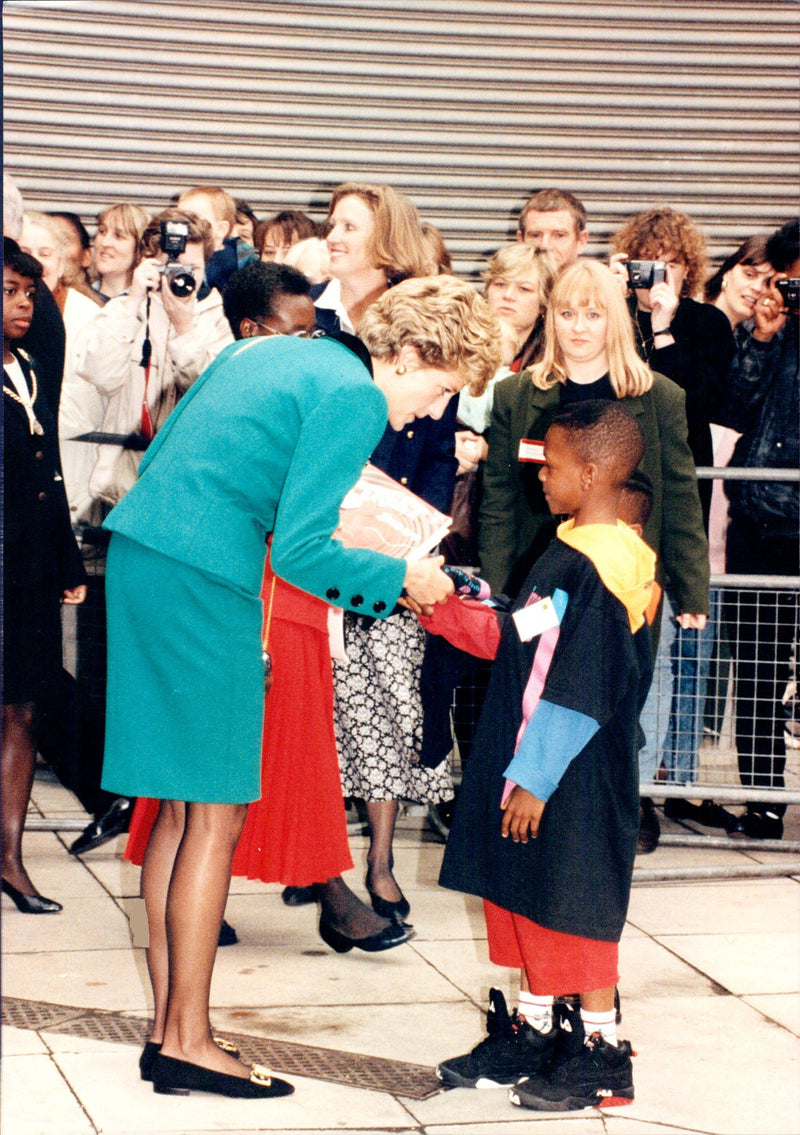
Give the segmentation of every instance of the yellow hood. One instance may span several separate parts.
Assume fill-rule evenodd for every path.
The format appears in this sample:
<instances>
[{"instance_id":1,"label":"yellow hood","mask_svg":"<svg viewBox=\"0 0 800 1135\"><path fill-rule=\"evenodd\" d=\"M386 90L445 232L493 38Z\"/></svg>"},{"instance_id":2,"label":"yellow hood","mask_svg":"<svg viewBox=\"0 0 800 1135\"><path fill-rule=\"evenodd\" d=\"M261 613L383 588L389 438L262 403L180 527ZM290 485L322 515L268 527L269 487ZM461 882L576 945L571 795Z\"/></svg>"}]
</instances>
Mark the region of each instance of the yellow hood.
<instances>
[{"instance_id":1,"label":"yellow hood","mask_svg":"<svg viewBox=\"0 0 800 1135\"><path fill-rule=\"evenodd\" d=\"M575 527L571 518L558 526L557 535L562 541L587 556L592 562L607 589L623 603L627 611L632 632L636 632L643 624L646 610L651 599L654 580L656 555L633 530L621 521L614 526L610 524L591 524Z\"/></svg>"}]
</instances>

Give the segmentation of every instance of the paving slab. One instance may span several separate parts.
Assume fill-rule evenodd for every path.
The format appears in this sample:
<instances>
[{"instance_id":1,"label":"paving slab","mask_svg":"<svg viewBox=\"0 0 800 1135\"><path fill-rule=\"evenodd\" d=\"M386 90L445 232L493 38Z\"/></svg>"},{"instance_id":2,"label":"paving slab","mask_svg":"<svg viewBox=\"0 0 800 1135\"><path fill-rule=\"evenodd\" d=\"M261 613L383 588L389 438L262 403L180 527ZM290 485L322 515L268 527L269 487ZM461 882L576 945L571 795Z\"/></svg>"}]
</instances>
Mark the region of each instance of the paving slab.
<instances>
[{"instance_id":1,"label":"paving slab","mask_svg":"<svg viewBox=\"0 0 800 1135\"><path fill-rule=\"evenodd\" d=\"M95 1135L97 1130L83 1110L80 1102L75 1096L71 1083L50 1055L15 1055L4 1053L2 1070L4 1086L0 1103L0 1129L6 1135Z\"/></svg>"},{"instance_id":2,"label":"paving slab","mask_svg":"<svg viewBox=\"0 0 800 1135\"><path fill-rule=\"evenodd\" d=\"M739 995L783 993L796 993L800 985L800 967L798 963L797 934L790 932L731 934L661 935L659 941L725 988Z\"/></svg>"},{"instance_id":3,"label":"paving slab","mask_svg":"<svg viewBox=\"0 0 800 1135\"><path fill-rule=\"evenodd\" d=\"M291 1127L300 1130L343 1130L364 1125L366 1119L379 1128L400 1129L408 1126L408 1114L403 1106L386 1093L361 1091L334 1084L291 1076L296 1092L290 1097L262 1100L236 1100L199 1092L185 1096L163 1096L155 1093L151 1085L140 1081L135 1053L126 1045L106 1045L104 1051L62 1052L55 1054L54 1060L98 1131L128 1135L133 1115L139 1128L164 1135L198 1131L227 1133L232 1130L284 1131Z\"/></svg>"}]
</instances>

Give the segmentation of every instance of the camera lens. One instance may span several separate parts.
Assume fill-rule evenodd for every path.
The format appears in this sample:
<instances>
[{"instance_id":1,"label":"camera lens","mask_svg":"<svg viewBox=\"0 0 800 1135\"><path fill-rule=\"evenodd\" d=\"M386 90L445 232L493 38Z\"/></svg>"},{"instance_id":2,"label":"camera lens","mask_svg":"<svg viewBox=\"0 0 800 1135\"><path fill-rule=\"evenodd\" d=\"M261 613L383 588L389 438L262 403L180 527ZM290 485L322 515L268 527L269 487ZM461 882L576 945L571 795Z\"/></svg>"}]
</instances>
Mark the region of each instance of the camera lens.
<instances>
[{"instance_id":1,"label":"camera lens","mask_svg":"<svg viewBox=\"0 0 800 1135\"><path fill-rule=\"evenodd\" d=\"M175 265L168 265L166 271L168 276L170 288L174 295L184 298L192 294L196 287L196 283L193 274L179 266Z\"/></svg>"}]
</instances>

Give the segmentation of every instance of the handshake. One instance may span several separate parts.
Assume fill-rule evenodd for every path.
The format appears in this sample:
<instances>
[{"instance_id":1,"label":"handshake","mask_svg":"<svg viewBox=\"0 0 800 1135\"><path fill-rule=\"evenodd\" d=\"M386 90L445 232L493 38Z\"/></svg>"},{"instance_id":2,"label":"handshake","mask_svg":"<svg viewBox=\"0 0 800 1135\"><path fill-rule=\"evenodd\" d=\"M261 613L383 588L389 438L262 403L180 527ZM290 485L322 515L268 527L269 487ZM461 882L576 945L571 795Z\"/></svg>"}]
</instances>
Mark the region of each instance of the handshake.
<instances>
[{"instance_id":1,"label":"handshake","mask_svg":"<svg viewBox=\"0 0 800 1135\"><path fill-rule=\"evenodd\" d=\"M478 598L483 598L484 583L463 570L444 565L444 557L439 556L420 560L407 561L407 571L404 583L404 595L398 602L416 614L429 615L435 605L445 602L449 596L455 593L463 594Z\"/></svg>"}]
</instances>

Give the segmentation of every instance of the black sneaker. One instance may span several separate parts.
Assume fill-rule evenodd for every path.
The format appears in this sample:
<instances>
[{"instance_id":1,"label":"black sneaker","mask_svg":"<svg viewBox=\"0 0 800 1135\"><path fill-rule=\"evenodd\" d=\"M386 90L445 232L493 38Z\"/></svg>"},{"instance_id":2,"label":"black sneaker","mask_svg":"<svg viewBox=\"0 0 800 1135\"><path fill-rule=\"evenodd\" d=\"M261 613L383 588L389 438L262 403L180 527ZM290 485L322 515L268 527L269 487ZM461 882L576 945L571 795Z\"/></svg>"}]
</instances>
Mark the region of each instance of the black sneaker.
<instances>
[{"instance_id":1,"label":"black sneaker","mask_svg":"<svg viewBox=\"0 0 800 1135\"><path fill-rule=\"evenodd\" d=\"M631 1058L633 1054L629 1041L621 1041L617 1047L607 1043L598 1032L585 1039L580 1053L565 1062L552 1065L548 1073L535 1077L523 1077L509 1091L510 1102L515 1105L542 1111L564 1111L629 1104L634 1098Z\"/></svg>"},{"instance_id":2,"label":"black sneaker","mask_svg":"<svg viewBox=\"0 0 800 1135\"><path fill-rule=\"evenodd\" d=\"M490 991L490 1005L487 1014L487 1037L469 1053L446 1061L437 1066L436 1075L446 1086L482 1089L512 1085L523 1075L535 1074L548 1063L557 1033L555 1028L543 1035L520 1018L516 1010L509 1016L503 993L493 987Z\"/></svg>"}]
</instances>

